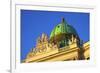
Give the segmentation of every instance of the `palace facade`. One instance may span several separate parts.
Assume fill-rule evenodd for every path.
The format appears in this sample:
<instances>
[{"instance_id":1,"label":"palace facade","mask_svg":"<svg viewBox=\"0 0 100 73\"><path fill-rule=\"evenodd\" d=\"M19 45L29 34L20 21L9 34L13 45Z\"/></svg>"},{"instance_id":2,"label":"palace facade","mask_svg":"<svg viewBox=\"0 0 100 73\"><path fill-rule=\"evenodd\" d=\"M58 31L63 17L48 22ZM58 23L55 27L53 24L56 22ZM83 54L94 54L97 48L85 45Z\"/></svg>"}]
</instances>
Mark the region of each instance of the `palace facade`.
<instances>
[{"instance_id":1,"label":"palace facade","mask_svg":"<svg viewBox=\"0 0 100 73\"><path fill-rule=\"evenodd\" d=\"M26 60L25 58L24 63L39 62L45 62L58 61L62 61L77 60L86 60L90 59L90 46L89 41L84 43L85 42L81 40L78 35L75 29L76 28L74 28L70 25L67 23L66 22L64 18L63 18L60 24L56 25L52 31L51 32L50 37L49 37L44 33L39 37L38 37L37 41L36 46L37 47L33 48L32 49L27 55Z\"/></svg>"}]
</instances>

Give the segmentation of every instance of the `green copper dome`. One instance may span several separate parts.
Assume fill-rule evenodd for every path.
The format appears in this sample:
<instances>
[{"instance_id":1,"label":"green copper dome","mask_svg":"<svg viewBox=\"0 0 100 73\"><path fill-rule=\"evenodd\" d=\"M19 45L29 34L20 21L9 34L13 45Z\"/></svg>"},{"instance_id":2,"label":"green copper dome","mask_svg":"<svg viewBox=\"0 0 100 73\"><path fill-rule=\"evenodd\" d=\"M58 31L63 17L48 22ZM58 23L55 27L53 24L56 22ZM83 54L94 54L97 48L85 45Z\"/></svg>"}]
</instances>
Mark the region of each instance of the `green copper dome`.
<instances>
[{"instance_id":1,"label":"green copper dome","mask_svg":"<svg viewBox=\"0 0 100 73\"><path fill-rule=\"evenodd\" d=\"M72 26L67 24L64 19L65 18L63 18L61 23L56 26L52 31L50 35L50 39L51 38L57 35L62 34L72 34L77 35L76 31Z\"/></svg>"},{"instance_id":2,"label":"green copper dome","mask_svg":"<svg viewBox=\"0 0 100 73\"><path fill-rule=\"evenodd\" d=\"M72 41L72 36L75 38L79 39L78 35L77 35L76 31L72 26L67 24L64 19L65 18L63 18L61 23L56 26L52 31L50 35L50 42L58 45L59 48L66 46L70 45L69 44L69 40Z\"/></svg>"}]
</instances>

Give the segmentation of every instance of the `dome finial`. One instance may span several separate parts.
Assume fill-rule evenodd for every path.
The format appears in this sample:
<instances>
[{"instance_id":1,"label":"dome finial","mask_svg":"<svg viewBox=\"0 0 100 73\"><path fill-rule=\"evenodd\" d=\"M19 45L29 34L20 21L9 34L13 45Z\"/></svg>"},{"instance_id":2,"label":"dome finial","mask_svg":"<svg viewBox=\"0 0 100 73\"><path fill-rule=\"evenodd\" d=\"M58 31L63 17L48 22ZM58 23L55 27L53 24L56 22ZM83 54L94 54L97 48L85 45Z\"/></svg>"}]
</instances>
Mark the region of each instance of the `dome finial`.
<instances>
[{"instance_id":1,"label":"dome finial","mask_svg":"<svg viewBox=\"0 0 100 73\"><path fill-rule=\"evenodd\" d=\"M64 17L62 17L62 23L66 22L65 21Z\"/></svg>"}]
</instances>

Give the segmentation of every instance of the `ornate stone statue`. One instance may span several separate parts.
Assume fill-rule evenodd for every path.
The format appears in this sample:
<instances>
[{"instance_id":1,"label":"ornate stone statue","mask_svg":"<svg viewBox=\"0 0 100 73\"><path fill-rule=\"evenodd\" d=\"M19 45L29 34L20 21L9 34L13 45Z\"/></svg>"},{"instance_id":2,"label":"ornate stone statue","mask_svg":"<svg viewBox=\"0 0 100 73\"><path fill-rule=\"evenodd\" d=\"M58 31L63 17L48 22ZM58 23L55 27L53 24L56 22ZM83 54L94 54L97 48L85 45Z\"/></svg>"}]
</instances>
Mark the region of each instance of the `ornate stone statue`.
<instances>
[{"instance_id":1,"label":"ornate stone statue","mask_svg":"<svg viewBox=\"0 0 100 73\"><path fill-rule=\"evenodd\" d=\"M41 43L41 38L39 37L38 36L37 43Z\"/></svg>"},{"instance_id":2,"label":"ornate stone statue","mask_svg":"<svg viewBox=\"0 0 100 73\"><path fill-rule=\"evenodd\" d=\"M74 38L74 42L77 42L77 38Z\"/></svg>"},{"instance_id":3,"label":"ornate stone statue","mask_svg":"<svg viewBox=\"0 0 100 73\"><path fill-rule=\"evenodd\" d=\"M72 42L69 38L68 43L69 45L73 43Z\"/></svg>"}]
</instances>

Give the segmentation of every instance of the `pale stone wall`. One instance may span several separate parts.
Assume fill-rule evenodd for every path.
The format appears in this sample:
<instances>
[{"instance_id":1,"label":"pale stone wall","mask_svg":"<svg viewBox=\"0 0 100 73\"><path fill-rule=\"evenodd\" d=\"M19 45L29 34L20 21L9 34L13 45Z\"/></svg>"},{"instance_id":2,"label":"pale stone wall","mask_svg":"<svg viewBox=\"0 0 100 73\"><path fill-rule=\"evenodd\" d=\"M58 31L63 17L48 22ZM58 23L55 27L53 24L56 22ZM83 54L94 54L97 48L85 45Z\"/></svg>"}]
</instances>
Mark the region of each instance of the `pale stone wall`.
<instances>
[{"instance_id":1,"label":"pale stone wall","mask_svg":"<svg viewBox=\"0 0 100 73\"><path fill-rule=\"evenodd\" d=\"M90 46L88 41L87 43L86 43L83 45L84 49L84 55L85 59L86 59L90 58Z\"/></svg>"}]
</instances>

